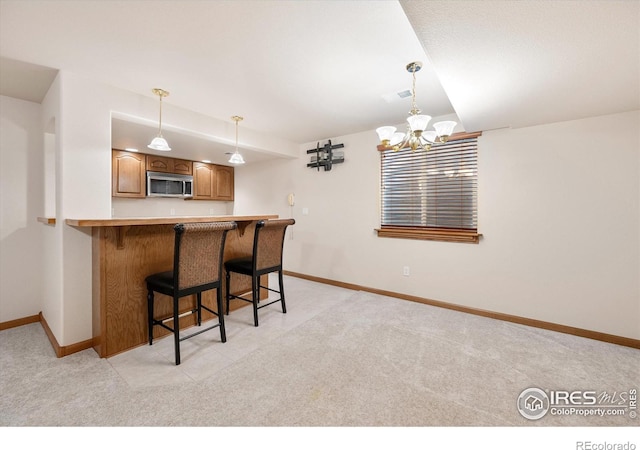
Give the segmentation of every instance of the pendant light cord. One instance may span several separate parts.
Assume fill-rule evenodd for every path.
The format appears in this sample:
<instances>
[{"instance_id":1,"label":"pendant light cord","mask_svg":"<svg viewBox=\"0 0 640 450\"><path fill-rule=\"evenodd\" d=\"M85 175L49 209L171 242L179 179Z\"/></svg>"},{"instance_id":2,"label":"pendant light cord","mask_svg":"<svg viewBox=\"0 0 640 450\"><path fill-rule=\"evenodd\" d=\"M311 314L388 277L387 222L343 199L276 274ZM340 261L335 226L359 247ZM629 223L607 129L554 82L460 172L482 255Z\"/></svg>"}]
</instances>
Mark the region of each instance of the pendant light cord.
<instances>
[{"instance_id":1,"label":"pendant light cord","mask_svg":"<svg viewBox=\"0 0 640 450\"><path fill-rule=\"evenodd\" d=\"M161 131L162 127L162 99L163 95L161 94L159 95L160 99L159 118L159 131L158 136L162 137Z\"/></svg>"},{"instance_id":2,"label":"pendant light cord","mask_svg":"<svg viewBox=\"0 0 640 450\"><path fill-rule=\"evenodd\" d=\"M239 116L232 116L232 120L234 120L236 124L236 140L235 153L238 154L238 131L239 121L243 120L243 117Z\"/></svg>"}]
</instances>

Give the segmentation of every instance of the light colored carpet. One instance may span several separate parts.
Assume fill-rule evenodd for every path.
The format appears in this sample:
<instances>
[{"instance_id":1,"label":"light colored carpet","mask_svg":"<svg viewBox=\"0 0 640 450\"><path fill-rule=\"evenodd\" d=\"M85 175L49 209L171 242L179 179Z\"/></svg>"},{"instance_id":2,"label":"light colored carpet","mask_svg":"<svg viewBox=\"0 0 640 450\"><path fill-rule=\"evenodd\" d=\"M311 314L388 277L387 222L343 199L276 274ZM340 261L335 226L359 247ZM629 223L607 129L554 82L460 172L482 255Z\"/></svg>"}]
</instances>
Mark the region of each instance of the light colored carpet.
<instances>
[{"instance_id":1,"label":"light colored carpet","mask_svg":"<svg viewBox=\"0 0 640 450\"><path fill-rule=\"evenodd\" d=\"M619 391L640 387L640 351L624 347L475 316L363 292L350 291L286 277L289 315L282 315L276 305L263 309L266 325L254 329L250 323L250 312L230 316L228 344L213 343L219 336L210 334L206 345L224 349L236 337L239 342L251 334L259 343L207 374L146 386L137 378L127 379L125 370L90 350L57 359L39 323L0 331L0 426L439 426L638 426L638 420L620 417L547 416L535 422L521 417L515 405L521 390L534 386L544 389ZM159 362L166 371L186 370L171 365L171 352ZM317 308L313 314L299 315L308 303L313 301ZM316 306L326 300L325 308ZM294 322L282 326L291 317Z\"/></svg>"}]
</instances>

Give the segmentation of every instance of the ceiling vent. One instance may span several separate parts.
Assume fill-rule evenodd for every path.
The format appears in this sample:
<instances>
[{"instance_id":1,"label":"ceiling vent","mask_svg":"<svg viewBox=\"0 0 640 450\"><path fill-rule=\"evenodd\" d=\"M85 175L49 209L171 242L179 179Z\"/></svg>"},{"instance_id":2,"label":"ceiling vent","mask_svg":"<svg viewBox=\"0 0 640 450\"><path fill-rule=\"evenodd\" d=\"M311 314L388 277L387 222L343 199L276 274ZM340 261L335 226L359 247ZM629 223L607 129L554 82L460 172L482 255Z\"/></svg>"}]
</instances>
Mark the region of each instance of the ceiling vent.
<instances>
[{"instance_id":1,"label":"ceiling vent","mask_svg":"<svg viewBox=\"0 0 640 450\"><path fill-rule=\"evenodd\" d=\"M403 91L391 93L389 94L383 94L382 96L384 100L388 103L392 103L411 96L412 95L411 90L403 90Z\"/></svg>"}]
</instances>

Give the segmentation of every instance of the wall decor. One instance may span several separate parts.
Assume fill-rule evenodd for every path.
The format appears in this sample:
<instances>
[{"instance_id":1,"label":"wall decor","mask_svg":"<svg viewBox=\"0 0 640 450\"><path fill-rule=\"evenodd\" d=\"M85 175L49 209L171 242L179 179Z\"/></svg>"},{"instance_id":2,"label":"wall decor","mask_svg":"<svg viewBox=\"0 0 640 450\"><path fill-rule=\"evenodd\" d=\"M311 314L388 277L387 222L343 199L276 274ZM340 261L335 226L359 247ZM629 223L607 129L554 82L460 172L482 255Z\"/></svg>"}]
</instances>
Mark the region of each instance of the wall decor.
<instances>
[{"instance_id":1,"label":"wall decor","mask_svg":"<svg viewBox=\"0 0 640 450\"><path fill-rule=\"evenodd\" d=\"M324 146L320 147L320 143L318 141L316 149L310 149L305 152L312 155L309 162L306 167L315 168L320 172L320 167L324 167L324 171L330 171L333 164L344 163L344 151L333 151L336 149L344 148L344 144L332 144L331 140L329 140Z\"/></svg>"}]
</instances>

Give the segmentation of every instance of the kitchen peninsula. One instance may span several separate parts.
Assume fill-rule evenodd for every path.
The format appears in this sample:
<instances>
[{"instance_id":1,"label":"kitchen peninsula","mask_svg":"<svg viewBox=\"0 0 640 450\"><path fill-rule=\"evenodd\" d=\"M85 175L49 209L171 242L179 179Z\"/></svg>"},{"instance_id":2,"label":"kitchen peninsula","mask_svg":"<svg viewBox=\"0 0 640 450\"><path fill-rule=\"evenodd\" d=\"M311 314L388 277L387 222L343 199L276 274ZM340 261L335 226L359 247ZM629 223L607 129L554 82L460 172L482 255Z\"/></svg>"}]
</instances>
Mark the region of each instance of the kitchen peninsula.
<instances>
[{"instance_id":1,"label":"kitchen peninsula","mask_svg":"<svg viewBox=\"0 0 640 450\"><path fill-rule=\"evenodd\" d=\"M278 215L257 215L252 216L203 216L99 219L66 219L65 224L75 227L92 227L92 313L93 345L100 357L108 357L147 343L147 292L145 278L154 273L171 270L173 265L174 233L173 226L178 223L235 221L239 228L228 232L223 260L251 255L255 225L259 220L276 219ZM231 280L235 295L251 290L250 278L233 274ZM157 302L156 317L171 316L171 302L168 298L166 302ZM204 292L201 301L210 308L216 310L215 290ZM195 304L195 295L181 300L181 311L191 311ZM193 314L180 318L180 329L194 325ZM210 313L203 311L203 321L214 318ZM163 336L167 331L158 327L154 335ZM245 304L232 302L230 309L234 309ZM265 298L268 292L263 289L260 298ZM262 283L265 287L268 280L264 279Z\"/></svg>"}]
</instances>

